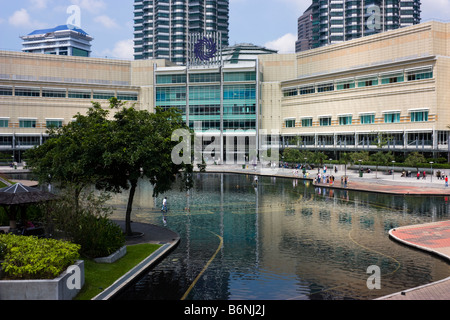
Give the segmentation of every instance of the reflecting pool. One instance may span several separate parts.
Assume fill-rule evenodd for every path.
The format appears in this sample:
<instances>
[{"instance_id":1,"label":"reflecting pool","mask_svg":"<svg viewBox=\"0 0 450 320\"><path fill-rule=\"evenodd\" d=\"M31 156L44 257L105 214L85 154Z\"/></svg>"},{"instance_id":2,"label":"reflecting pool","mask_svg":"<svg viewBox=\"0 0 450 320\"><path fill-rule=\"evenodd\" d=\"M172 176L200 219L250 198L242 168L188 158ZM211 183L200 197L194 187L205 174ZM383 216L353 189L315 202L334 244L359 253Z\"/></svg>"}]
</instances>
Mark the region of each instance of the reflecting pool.
<instances>
[{"instance_id":1,"label":"reflecting pool","mask_svg":"<svg viewBox=\"0 0 450 320\"><path fill-rule=\"evenodd\" d=\"M446 278L450 275L450 264L429 254L402 245L389 238L388 231L395 227L450 219L448 197L410 197L317 188L306 181L286 178L260 177L256 187L253 175L199 173L194 176L194 188L187 192L175 188L166 194L152 199L152 186L143 179L136 193L132 221L164 225L160 208L164 195L168 198L167 228L178 232L181 237L180 245L166 258L118 296L117 299L214 300L240 299L245 300L371 299ZM372 274L366 271L371 266L378 266L381 271L381 289L368 290L367 281ZM128 195L124 193L114 197L111 203L115 208L114 218L123 219Z\"/></svg>"}]
</instances>

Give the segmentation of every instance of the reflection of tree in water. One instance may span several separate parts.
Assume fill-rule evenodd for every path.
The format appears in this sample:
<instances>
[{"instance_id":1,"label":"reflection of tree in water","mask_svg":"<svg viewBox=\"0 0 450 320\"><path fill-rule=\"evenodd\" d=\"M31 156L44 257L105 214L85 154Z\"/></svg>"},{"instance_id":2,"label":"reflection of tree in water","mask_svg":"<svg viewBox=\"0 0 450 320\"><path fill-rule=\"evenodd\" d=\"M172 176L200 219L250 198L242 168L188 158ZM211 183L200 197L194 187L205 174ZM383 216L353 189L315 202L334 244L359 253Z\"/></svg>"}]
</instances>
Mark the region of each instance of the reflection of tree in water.
<instances>
[{"instance_id":1,"label":"reflection of tree in water","mask_svg":"<svg viewBox=\"0 0 450 320\"><path fill-rule=\"evenodd\" d=\"M187 299L228 299L232 298L289 299L366 299L402 290L406 287L420 285L437 278L440 274L436 262L425 255L393 243L387 236L387 230L394 226L426 222L431 219L443 219L450 216L444 198L403 197L324 188L317 189L301 180L264 177L259 177L257 188L253 184L253 175L209 174L194 174L194 188L187 194L175 189L160 197L168 196L170 207L167 226L180 234L182 240L178 248L137 284L123 295L120 299L179 299L217 249L218 241L213 233L223 237L224 245L217 256L195 286ZM367 266L374 264L381 266L383 276L399 267L389 255L395 256L401 263L401 270L387 279L384 292L368 292L365 286ZM149 213L149 220L153 215L160 217L160 212ZM155 201L160 204L161 198Z\"/></svg>"}]
</instances>

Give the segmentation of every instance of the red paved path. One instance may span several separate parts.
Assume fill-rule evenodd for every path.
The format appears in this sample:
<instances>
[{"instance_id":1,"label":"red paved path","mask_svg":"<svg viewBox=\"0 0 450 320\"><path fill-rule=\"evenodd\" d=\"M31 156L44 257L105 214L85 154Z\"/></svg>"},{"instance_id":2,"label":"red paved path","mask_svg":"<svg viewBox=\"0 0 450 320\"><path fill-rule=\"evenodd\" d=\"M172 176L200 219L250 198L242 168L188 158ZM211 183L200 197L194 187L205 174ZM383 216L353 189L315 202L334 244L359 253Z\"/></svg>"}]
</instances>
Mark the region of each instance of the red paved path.
<instances>
[{"instance_id":1,"label":"red paved path","mask_svg":"<svg viewBox=\"0 0 450 320\"><path fill-rule=\"evenodd\" d=\"M414 247L423 250L436 254L446 259L450 260L450 221L443 221L439 222L397 228L390 231L390 235L395 239L403 243ZM448 278L431 284L408 290L381 298L380 300L450 300L450 277ZM449 266L449 277L450 275L450 264Z\"/></svg>"}]
</instances>

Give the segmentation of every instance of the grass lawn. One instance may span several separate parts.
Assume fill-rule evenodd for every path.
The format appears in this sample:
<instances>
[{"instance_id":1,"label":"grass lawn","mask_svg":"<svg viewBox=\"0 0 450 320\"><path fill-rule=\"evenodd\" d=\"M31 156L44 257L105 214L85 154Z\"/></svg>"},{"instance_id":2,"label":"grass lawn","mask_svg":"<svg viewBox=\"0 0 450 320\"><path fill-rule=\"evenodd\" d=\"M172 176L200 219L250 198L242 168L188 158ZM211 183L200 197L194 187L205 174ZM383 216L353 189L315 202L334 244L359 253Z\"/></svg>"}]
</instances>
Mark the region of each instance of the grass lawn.
<instances>
[{"instance_id":1,"label":"grass lawn","mask_svg":"<svg viewBox=\"0 0 450 320\"><path fill-rule=\"evenodd\" d=\"M146 258L152 253L162 246L161 245L155 244L139 244L137 245L127 246L127 251L126 255L114 263L110 264L103 264L97 263L92 260L85 259L85 284L80 292L75 299L78 300L90 300L112 284L122 276Z\"/></svg>"}]
</instances>

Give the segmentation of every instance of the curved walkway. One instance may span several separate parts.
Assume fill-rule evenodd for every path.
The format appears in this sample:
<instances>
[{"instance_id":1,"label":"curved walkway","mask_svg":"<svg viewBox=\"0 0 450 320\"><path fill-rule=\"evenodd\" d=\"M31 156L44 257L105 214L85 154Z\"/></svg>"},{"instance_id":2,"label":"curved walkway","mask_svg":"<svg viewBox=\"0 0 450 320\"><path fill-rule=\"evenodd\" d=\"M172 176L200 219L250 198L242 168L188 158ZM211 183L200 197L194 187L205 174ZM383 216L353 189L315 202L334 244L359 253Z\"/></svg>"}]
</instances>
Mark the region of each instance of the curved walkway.
<instances>
[{"instance_id":1,"label":"curved walkway","mask_svg":"<svg viewBox=\"0 0 450 320\"><path fill-rule=\"evenodd\" d=\"M402 227L390 230L389 234L395 240L418 249L426 251L439 256L450 261L450 221L439 222ZM383 297L377 300L450 300L450 277L437 282L411 289Z\"/></svg>"}]
</instances>

